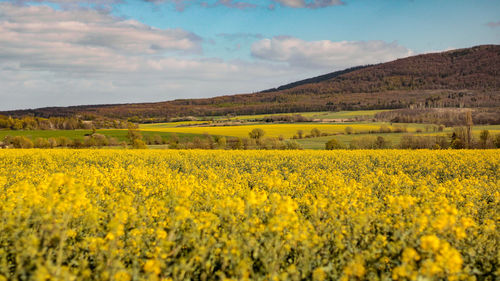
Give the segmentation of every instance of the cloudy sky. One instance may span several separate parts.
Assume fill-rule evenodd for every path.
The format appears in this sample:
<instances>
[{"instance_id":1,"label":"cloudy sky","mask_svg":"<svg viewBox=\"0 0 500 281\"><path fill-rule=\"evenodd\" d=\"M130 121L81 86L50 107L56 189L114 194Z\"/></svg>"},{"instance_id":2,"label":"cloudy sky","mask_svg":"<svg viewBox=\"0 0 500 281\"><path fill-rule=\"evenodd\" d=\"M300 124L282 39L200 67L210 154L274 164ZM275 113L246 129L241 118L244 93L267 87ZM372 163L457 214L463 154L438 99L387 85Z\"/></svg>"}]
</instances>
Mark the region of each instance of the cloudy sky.
<instances>
[{"instance_id":1,"label":"cloudy sky","mask_svg":"<svg viewBox=\"0 0 500 281\"><path fill-rule=\"evenodd\" d=\"M31 108L49 106L160 101L182 98L208 97L229 94L254 92L352 66L388 61L416 54L484 44L500 44L500 0L231 0L94 0L90 1L62 0L44 1L0 0L0 110Z\"/></svg>"}]
</instances>

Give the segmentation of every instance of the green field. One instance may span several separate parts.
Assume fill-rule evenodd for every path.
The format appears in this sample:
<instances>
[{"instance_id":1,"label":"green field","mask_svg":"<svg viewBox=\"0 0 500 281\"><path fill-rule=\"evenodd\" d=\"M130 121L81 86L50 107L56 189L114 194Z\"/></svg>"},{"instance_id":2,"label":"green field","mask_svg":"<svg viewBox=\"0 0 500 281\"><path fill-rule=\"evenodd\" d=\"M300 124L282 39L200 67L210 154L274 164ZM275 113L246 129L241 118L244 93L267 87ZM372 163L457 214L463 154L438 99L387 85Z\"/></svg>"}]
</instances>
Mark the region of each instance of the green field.
<instances>
[{"instance_id":1,"label":"green field","mask_svg":"<svg viewBox=\"0 0 500 281\"><path fill-rule=\"evenodd\" d=\"M377 113L386 111L390 111L388 110L361 110L359 111L346 111L330 112L332 111L324 112L312 112L300 114L304 116L315 119L346 119L360 117L374 117Z\"/></svg>"},{"instance_id":2,"label":"green field","mask_svg":"<svg viewBox=\"0 0 500 281\"><path fill-rule=\"evenodd\" d=\"M62 137L62 136L67 137L71 139L83 139L87 135L92 133L92 130L30 130L26 131L20 130L0 130L0 140L7 136L23 136L27 137L31 139L41 138ZM127 137L128 131L124 129L104 129L102 130L96 130L97 133L102 134L109 137L113 137L121 141L126 141ZM155 135L158 135L164 138L170 138L174 133L171 132L155 131L148 131L146 130L141 132L144 137L151 137ZM199 135L184 133L175 133L179 138L180 139L191 139Z\"/></svg>"},{"instance_id":3,"label":"green field","mask_svg":"<svg viewBox=\"0 0 500 281\"><path fill-rule=\"evenodd\" d=\"M346 134L332 136L328 136L313 138L309 138L299 139L295 140L305 149L312 149L316 150L321 149L325 149L325 143L334 138L340 142L345 146L348 147L351 141L356 138L360 138L366 136L375 136L373 137L381 136L390 141L392 145L398 144L402 136L407 133L385 133L383 134L360 134L344 135Z\"/></svg>"},{"instance_id":4,"label":"green field","mask_svg":"<svg viewBox=\"0 0 500 281\"><path fill-rule=\"evenodd\" d=\"M305 112L285 113L267 114L247 115L243 115L231 117L223 116L213 116L201 118L204 120L208 120L210 119L217 120L223 119L238 120L249 120L262 119L268 117L274 116L293 115L301 115L308 118L317 119L346 119L360 117L371 117L380 112L387 111L389 110L361 110L357 111L334 111L312 112ZM186 122L199 122L197 121L183 121Z\"/></svg>"},{"instance_id":5,"label":"green field","mask_svg":"<svg viewBox=\"0 0 500 281\"><path fill-rule=\"evenodd\" d=\"M368 136L372 136L376 137L381 136L392 143L392 147L400 143L401 137L405 135L410 134L422 136L449 136L452 132L454 128L447 128L442 132L425 132L424 129L422 133L388 133L366 134L350 134L352 135L343 134L332 136L327 136L315 138L310 138L298 139L296 140L303 148L308 149L325 149L325 143L334 138L336 139L347 147L353 139ZM482 126L473 127L473 132L474 138L478 139L481 131L484 130L489 130L490 134L500 134L500 125L488 125ZM408 124L410 129L411 127L416 128L420 126L417 126L423 124Z\"/></svg>"}]
</instances>

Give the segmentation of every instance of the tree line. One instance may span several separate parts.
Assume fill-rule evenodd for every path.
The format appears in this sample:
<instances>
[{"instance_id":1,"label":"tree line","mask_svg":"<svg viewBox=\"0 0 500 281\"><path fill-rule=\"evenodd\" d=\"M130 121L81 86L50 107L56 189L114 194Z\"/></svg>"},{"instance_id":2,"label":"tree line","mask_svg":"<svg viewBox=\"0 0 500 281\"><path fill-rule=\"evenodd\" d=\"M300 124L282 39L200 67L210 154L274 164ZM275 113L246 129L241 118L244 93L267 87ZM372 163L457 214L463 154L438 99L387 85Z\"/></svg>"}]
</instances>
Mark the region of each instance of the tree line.
<instances>
[{"instance_id":1,"label":"tree line","mask_svg":"<svg viewBox=\"0 0 500 281\"><path fill-rule=\"evenodd\" d=\"M17 118L9 116L0 115L0 129L19 130L64 130L87 129L115 128L120 129L126 128L131 125L126 120L114 120L102 118L102 119L85 120L75 117L52 117L46 118L29 116L25 116Z\"/></svg>"}]
</instances>

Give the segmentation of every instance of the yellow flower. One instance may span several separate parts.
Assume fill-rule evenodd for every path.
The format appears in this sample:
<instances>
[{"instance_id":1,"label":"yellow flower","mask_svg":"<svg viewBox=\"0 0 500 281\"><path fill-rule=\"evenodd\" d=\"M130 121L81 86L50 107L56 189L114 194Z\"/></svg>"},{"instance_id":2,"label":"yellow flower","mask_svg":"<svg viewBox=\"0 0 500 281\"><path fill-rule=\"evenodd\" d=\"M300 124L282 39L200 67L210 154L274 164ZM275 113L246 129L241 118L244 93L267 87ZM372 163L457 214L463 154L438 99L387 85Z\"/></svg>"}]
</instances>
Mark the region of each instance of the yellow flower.
<instances>
[{"instance_id":1,"label":"yellow flower","mask_svg":"<svg viewBox=\"0 0 500 281\"><path fill-rule=\"evenodd\" d=\"M412 248L406 248L403 252L402 257L402 261L405 263L409 263L413 261L417 261L421 258L420 257L416 251Z\"/></svg>"},{"instance_id":2,"label":"yellow flower","mask_svg":"<svg viewBox=\"0 0 500 281\"><path fill-rule=\"evenodd\" d=\"M313 272L313 280L321 281L325 280L327 276L326 275L325 271L321 268L316 268Z\"/></svg>"},{"instance_id":3,"label":"yellow flower","mask_svg":"<svg viewBox=\"0 0 500 281\"><path fill-rule=\"evenodd\" d=\"M131 276L125 271L120 271L114 274L114 280L119 281L129 281L131 280Z\"/></svg>"},{"instance_id":4,"label":"yellow flower","mask_svg":"<svg viewBox=\"0 0 500 281\"><path fill-rule=\"evenodd\" d=\"M425 236L424 236L420 239L421 247L423 250L428 251L434 251L434 252L438 250L440 246L440 240L437 236L433 235L427 235Z\"/></svg>"},{"instance_id":5,"label":"yellow flower","mask_svg":"<svg viewBox=\"0 0 500 281\"><path fill-rule=\"evenodd\" d=\"M70 230L67 230L66 234L68 238L75 238L77 234L78 233L74 230L72 229L68 229Z\"/></svg>"},{"instance_id":6,"label":"yellow flower","mask_svg":"<svg viewBox=\"0 0 500 281\"><path fill-rule=\"evenodd\" d=\"M158 239L165 239L167 237L167 233L162 229L158 229L157 231L157 235Z\"/></svg>"},{"instance_id":7,"label":"yellow flower","mask_svg":"<svg viewBox=\"0 0 500 281\"><path fill-rule=\"evenodd\" d=\"M105 237L105 239L110 240L110 241L115 239L115 235L113 233L109 232Z\"/></svg>"},{"instance_id":8,"label":"yellow flower","mask_svg":"<svg viewBox=\"0 0 500 281\"><path fill-rule=\"evenodd\" d=\"M161 265L159 261L152 259L148 260L147 260L143 267L146 272L153 273L157 275L161 273Z\"/></svg>"}]
</instances>

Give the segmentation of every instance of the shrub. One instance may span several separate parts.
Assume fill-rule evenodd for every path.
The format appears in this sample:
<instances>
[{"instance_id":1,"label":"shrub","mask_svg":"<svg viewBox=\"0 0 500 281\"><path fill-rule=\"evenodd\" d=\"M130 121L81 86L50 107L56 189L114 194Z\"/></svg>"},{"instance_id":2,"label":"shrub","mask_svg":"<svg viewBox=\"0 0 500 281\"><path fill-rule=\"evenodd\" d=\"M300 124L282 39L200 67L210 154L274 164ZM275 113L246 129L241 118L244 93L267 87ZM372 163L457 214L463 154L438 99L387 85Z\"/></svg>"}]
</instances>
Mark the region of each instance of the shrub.
<instances>
[{"instance_id":1,"label":"shrub","mask_svg":"<svg viewBox=\"0 0 500 281\"><path fill-rule=\"evenodd\" d=\"M314 127L311 131L311 136L314 137L320 137L321 135L321 131L319 129L315 128Z\"/></svg>"},{"instance_id":2,"label":"shrub","mask_svg":"<svg viewBox=\"0 0 500 281\"><path fill-rule=\"evenodd\" d=\"M354 129L352 127L348 126L347 127L346 126L344 130L345 132L345 133L349 135L354 133Z\"/></svg>"},{"instance_id":3,"label":"shrub","mask_svg":"<svg viewBox=\"0 0 500 281\"><path fill-rule=\"evenodd\" d=\"M146 149L147 147L147 146L143 140L136 138L137 139L133 139L132 143L132 147L135 149Z\"/></svg>"},{"instance_id":4,"label":"shrub","mask_svg":"<svg viewBox=\"0 0 500 281\"><path fill-rule=\"evenodd\" d=\"M375 148L380 149L387 149L391 147L391 143L390 141L385 139L385 138L381 136L377 136L375 143Z\"/></svg>"},{"instance_id":5,"label":"shrub","mask_svg":"<svg viewBox=\"0 0 500 281\"><path fill-rule=\"evenodd\" d=\"M293 140L288 140L290 141L285 141L284 144L285 144L283 149L290 150L301 150L303 149L301 145L297 142Z\"/></svg>"},{"instance_id":6,"label":"shrub","mask_svg":"<svg viewBox=\"0 0 500 281\"><path fill-rule=\"evenodd\" d=\"M34 146L33 142L28 138L23 136L14 136L12 140L12 145L16 148L33 148Z\"/></svg>"},{"instance_id":7,"label":"shrub","mask_svg":"<svg viewBox=\"0 0 500 281\"><path fill-rule=\"evenodd\" d=\"M334 138L325 143L325 149L328 150L342 149L345 147L336 139Z\"/></svg>"},{"instance_id":8,"label":"shrub","mask_svg":"<svg viewBox=\"0 0 500 281\"><path fill-rule=\"evenodd\" d=\"M449 147L448 141L445 136L424 136L404 135L401 139L399 147L403 149L445 149Z\"/></svg>"},{"instance_id":9,"label":"shrub","mask_svg":"<svg viewBox=\"0 0 500 281\"><path fill-rule=\"evenodd\" d=\"M257 140L262 138L265 134L265 132L264 130L259 128L256 128L252 130L249 134L250 138L255 139Z\"/></svg>"},{"instance_id":10,"label":"shrub","mask_svg":"<svg viewBox=\"0 0 500 281\"><path fill-rule=\"evenodd\" d=\"M50 143L46 140L48 139L42 138L38 138L36 139L35 139L34 143L34 147L37 148L48 148L50 147Z\"/></svg>"},{"instance_id":11,"label":"shrub","mask_svg":"<svg viewBox=\"0 0 500 281\"><path fill-rule=\"evenodd\" d=\"M63 136L59 137L58 136L57 140L56 140L59 145L59 146L64 147L68 147L72 146L73 142L70 138Z\"/></svg>"},{"instance_id":12,"label":"shrub","mask_svg":"<svg viewBox=\"0 0 500 281\"><path fill-rule=\"evenodd\" d=\"M392 131L390 127L384 124L380 126L379 131L381 133L391 133Z\"/></svg>"},{"instance_id":13,"label":"shrub","mask_svg":"<svg viewBox=\"0 0 500 281\"><path fill-rule=\"evenodd\" d=\"M225 137L218 137L217 140L217 144L218 148L224 149L225 147L226 149L227 141Z\"/></svg>"}]
</instances>

